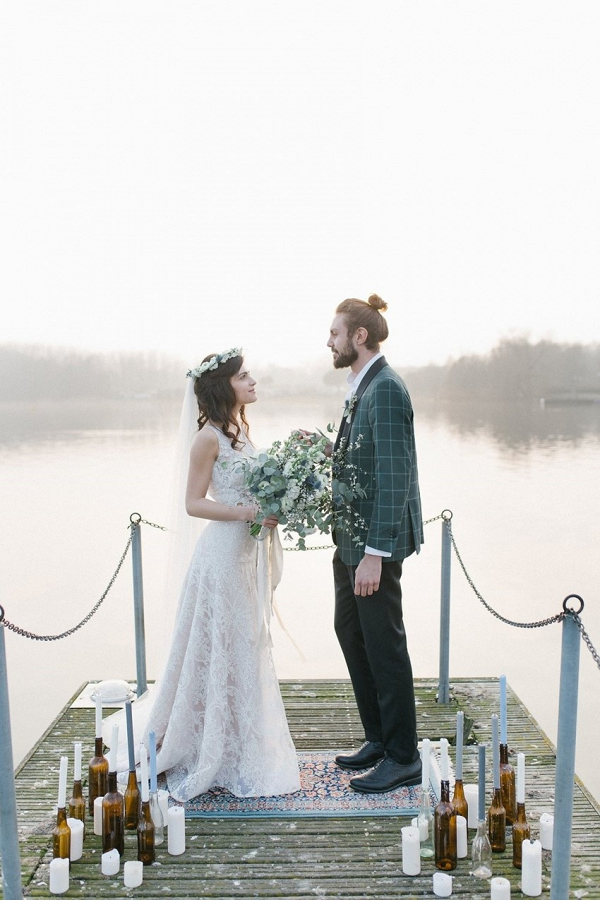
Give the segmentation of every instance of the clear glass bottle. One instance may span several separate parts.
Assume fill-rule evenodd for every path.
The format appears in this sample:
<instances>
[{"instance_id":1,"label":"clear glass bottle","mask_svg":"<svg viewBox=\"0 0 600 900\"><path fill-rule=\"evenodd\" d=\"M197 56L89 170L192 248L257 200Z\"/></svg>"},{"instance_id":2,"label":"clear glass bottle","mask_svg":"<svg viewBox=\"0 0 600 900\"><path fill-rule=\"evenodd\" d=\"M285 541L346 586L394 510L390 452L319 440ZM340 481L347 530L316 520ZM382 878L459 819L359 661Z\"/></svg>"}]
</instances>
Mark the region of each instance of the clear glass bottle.
<instances>
[{"instance_id":1,"label":"clear glass bottle","mask_svg":"<svg viewBox=\"0 0 600 900\"><path fill-rule=\"evenodd\" d=\"M124 826L126 830L134 830L137 828L140 811L140 805L141 799L135 770L129 772L127 785L124 795Z\"/></svg>"},{"instance_id":2,"label":"clear glass bottle","mask_svg":"<svg viewBox=\"0 0 600 900\"><path fill-rule=\"evenodd\" d=\"M434 855L433 837L434 825L434 818L431 807L429 792L423 789L421 793L421 800L419 813L417 819L417 826L419 830L420 842L420 857L424 859L431 859Z\"/></svg>"},{"instance_id":3,"label":"clear glass bottle","mask_svg":"<svg viewBox=\"0 0 600 900\"><path fill-rule=\"evenodd\" d=\"M464 792L463 780L457 778L455 781L452 803L456 815L462 816L466 819L468 819L468 806Z\"/></svg>"},{"instance_id":4,"label":"clear glass bottle","mask_svg":"<svg viewBox=\"0 0 600 900\"><path fill-rule=\"evenodd\" d=\"M155 846L158 846L164 842L164 819L158 797L158 790L149 792L152 821L153 821L155 832L154 842L155 840Z\"/></svg>"},{"instance_id":5,"label":"clear glass bottle","mask_svg":"<svg viewBox=\"0 0 600 900\"><path fill-rule=\"evenodd\" d=\"M88 777L88 786L89 790L88 805L88 810L89 814L93 819L94 813L94 800L99 797L104 797L108 790L108 772L109 766L108 761L103 754L103 742L101 737L95 737L95 754L89 762Z\"/></svg>"},{"instance_id":6,"label":"clear glass bottle","mask_svg":"<svg viewBox=\"0 0 600 900\"><path fill-rule=\"evenodd\" d=\"M517 813L516 806L516 785L515 772L513 767L508 760L508 745L504 743L500 743L499 747L500 757L500 782L502 798L502 802L505 809L507 825L512 825L516 818Z\"/></svg>"},{"instance_id":7,"label":"clear glass bottle","mask_svg":"<svg viewBox=\"0 0 600 900\"><path fill-rule=\"evenodd\" d=\"M117 773L115 771L108 774L108 790L102 801L102 849L104 853L116 848L122 857L124 850L124 799L117 787Z\"/></svg>"},{"instance_id":8,"label":"clear glass bottle","mask_svg":"<svg viewBox=\"0 0 600 900\"><path fill-rule=\"evenodd\" d=\"M485 879L489 879L492 875L492 851L487 832L487 824L485 819L479 819L476 834L472 844L472 875L478 878Z\"/></svg>"},{"instance_id":9,"label":"clear glass bottle","mask_svg":"<svg viewBox=\"0 0 600 900\"><path fill-rule=\"evenodd\" d=\"M518 803L516 820L512 826L513 866L519 869L522 869L522 847L523 841L530 838L530 828L527 821L524 803Z\"/></svg>"},{"instance_id":10,"label":"clear glass bottle","mask_svg":"<svg viewBox=\"0 0 600 900\"><path fill-rule=\"evenodd\" d=\"M435 809L434 816L434 835L435 867L443 871L450 871L456 868L457 860L456 815L449 796L449 784L448 780L441 780L441 798Z\"/></svg>"},{"instance_id":11,"label":"clear glass bottle","mask_svg":"<svg viewBox=\"0 0 600 900\"><path fill-rule=\"evenodd\" d=\"M56 822L52 832L53 840L53 858L70 859L71 830L67 822L66 807L58 807Z\"/></svg>"},{"instance_id":12,"label":"clear glass bottle","mask_svg":"<svg viewBox=\"0 0 600 900\"><path fill-rule=\"evenodd\" d=\"M145 865L149 865L155 861L155 828L153 823L150 805L150 800L141 802L141 809L137 826L137 840L138 850L137 859Z\"/></svg>"},{"instance_id":13,"label":"clear glass bottle","mask_svg":"<svg viewBox=\"0 0 600 900\"><path fill-rule=\"evenodd\" d=\"M488 811L488 834L492 852L504 852L506 848L506 815L502 800L500 787L495 787L493 792L492 803Z\"/></svg>"}]
</instances>

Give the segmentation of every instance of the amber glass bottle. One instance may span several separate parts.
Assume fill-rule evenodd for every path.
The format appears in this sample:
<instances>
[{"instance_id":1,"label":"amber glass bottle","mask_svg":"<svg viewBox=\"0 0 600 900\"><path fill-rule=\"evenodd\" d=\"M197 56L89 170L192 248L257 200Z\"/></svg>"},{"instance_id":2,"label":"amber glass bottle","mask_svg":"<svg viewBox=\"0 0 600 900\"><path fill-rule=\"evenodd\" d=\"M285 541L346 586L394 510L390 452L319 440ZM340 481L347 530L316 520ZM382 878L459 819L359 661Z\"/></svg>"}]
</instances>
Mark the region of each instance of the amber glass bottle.
<instances>
[{"instance_id":1,"label":"amber glass bottle","mask_svg":"<svg viewBox=\"0 0 600 900\"><path fill-rule=\"evenodd\" d=\"M109 766L108 761L103 754L103 742L101 737L95 737L95 754L89 762L88 779L89 794L88 805L88 810L89 814L93 819L94 811L94 802L97 797L104 797L108 790L108 772Z\"/></svg>"},{"instance_id":2,"label":"amber glass bottle","mask_svg":"<svg viewBox=\"0 0 600 900\"><path fill-rule=\"evenodd\" d=\"M127 786L124 795L124 808L125 812L124 825L125 829L130 830L136 829L138 824L140 807L140 792L138 787L136 771L129 771Z\"/></svg>"},{"instance_id":3,"label":"amber glass bottle","mask_svg":"<svg viewBox=\"0 0 600 900\"><path fill-rule=\"evenodd\" d=\"M456 779L453 793L452 804L456 815L463 816L466 820L468 817L468 806L464 792L464 787L462 779Z\"/></svg>"},{"instance_id":4,"label":"amber glass bottle","mask_svg":"<svg viewBox=\"0 0 600 900\"><path fill-rule=\"evenodd\" d=\"M506 815L502 800L501 791L499 787L495 787L491 805L488 811L488 831L491 848L493 852L504 852L506 848Z\"/></svg>"},{"instance_id":5,"label":"amber glass bottle","mask_svg":"<svg viewBox=\"0 0 600 900\"><path fill-rule=\"evenodd\" d=\"M526 816L524 803L518 803L516 820L513 824L512 829L513 866L519 869L522 868L522 842L530 838L530 828Z\"/></svg>"},{"instance_id":6,"label":"amber glass bottle","mask_svg":"<svg viewBox=\"0 0 600 900\"><path fill-rule=\"evenodd\" d=\"M57 814L56 823L52 833L53 837L53 857L56 858L70 859L71 830L67 822L66 808L58 808Z\"/></svg>"},{"instance_id":7,"label":"amber glass bottle","mask_svg":"<svg viewBox=\"0 0 600 900\"><path fill-rule=\"evenodd\" d=\"M499 747L500 755L500 781L502 798L502 802L505 809L507 825L512 825L516 818L517 813L516 808L516 801L515 772L513 767L508 760L508 748L507 744L500 743Z\"/></svg>"},{"instance_id":8,"label":"amber glass bottle","mask_svg":"<svg viewBox=\"0 0 600 900\"><path fill-rule=\"evenodd\" d=\"M108 779L108 790L102 801L102 848L104 853L116 848L122 857L124 851L124 798L117 788L117 772L109 772Z\"/></svg>"},{"instance_id":9,"label":"amber glass bottle","mask_svg":"<svg viewBox=\"0 0 600 900\"><path fill-rule=\"evenodd\" d=\"M84 824L84 830L85 828L85 818L86 806L82 791L82 782L79 780L73 782L73 794L69 801L69 817L81 820Z\"/></svg>"},{"instance_id":10,"label":"amber glass bottle","mask_svg":"<svg viewBox=\"0 0 600 900\"><path fill-rule=\"evenodd\" d=\"M137 836L138 852L137 859L145 865L153 863L155 859L155 830L153 822L149 800L141 802L141 809L137 829Z\"/></svg>"},{"instance_id":11,"label":"amber glass bottle","mask_svg":"<svg viewBox=\"0 0 600 900\"><path fill-rule=\"evenodd\" d=\"M434 816L434 839L435 861L436 868L446 872L455 869L457 864L456 816L449 794L449 781L441 780L441 798L435 809Z\"/></svg>"}]
</instances>

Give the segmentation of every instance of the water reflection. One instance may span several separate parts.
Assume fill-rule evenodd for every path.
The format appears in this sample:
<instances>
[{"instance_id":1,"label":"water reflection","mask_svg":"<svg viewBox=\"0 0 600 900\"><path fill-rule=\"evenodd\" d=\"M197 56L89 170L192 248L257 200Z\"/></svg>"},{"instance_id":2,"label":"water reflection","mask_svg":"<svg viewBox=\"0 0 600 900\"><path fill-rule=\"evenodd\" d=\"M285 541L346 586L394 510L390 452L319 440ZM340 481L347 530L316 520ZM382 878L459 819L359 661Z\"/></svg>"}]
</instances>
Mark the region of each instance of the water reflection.
<instances>
[{"instance_id":1,"label":"water reflection","mask_svg":"<svg viewBox=\"0 0 600 900\"><path fill-rule=\"evenodd\" d=\"M575 448L584 443L600 440L600 404L585 406L542 406L535 404L464 402L442 403L415 397L414 403L417 419L446 426L462 437L480 436L490 438L503 450L513 454L524 454L534 449L567 446ZM26 445L30 451L33 445L89 439L92 433L106 432L119 433L124 440L144 433L175 435L180 409L180 400L141 400L105 401L31 402L0 403L0 447L13 450ZM311 419L319 405L322 422L304 423L302 418L306 405L297 397L287 401L267 397L261 404L261 415L267 419L298 418L298 425L305 427L321 427L339 417L339 398L310 398Z\"/></svg>"},{"instance_id":2,"label":"water reflection","mask_svg":"<svg viewBox=\"0 0 600 900\"><path fill-rule=\"evenodd\" d=\"M459 435L466 437L481 436L492 439L500 449L513 454L525 454L531 450L543 448L554 449L564 445L575 448L587 442L600 440L600 405L544 406L537 404L458 402L442 404L435 402L419 400L415 405L418 417L443 424Z\"/></svg>"}]
</instances>

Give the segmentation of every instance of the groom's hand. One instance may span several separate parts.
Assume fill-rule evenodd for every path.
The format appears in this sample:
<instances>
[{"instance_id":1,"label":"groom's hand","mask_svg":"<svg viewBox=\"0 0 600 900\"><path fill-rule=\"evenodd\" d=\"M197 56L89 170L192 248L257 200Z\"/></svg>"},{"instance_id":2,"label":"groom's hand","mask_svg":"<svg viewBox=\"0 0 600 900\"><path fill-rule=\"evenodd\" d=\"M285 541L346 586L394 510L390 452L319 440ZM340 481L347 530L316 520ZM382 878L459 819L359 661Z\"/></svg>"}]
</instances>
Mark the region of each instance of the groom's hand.
<instances>
[{"instance_id":1,"label":"groom's hand","mask_svg":"<svg viewBox=\"0 0 600 900\"><path fill-rule=\"evenodd\" d=\"M379 589L381 577L382 563L382 557L377 555L365 554L363 558L357 567L355 574L355 578L354 591L355 595L364 597L370 596Z\"/></svg>"}]
</instances>

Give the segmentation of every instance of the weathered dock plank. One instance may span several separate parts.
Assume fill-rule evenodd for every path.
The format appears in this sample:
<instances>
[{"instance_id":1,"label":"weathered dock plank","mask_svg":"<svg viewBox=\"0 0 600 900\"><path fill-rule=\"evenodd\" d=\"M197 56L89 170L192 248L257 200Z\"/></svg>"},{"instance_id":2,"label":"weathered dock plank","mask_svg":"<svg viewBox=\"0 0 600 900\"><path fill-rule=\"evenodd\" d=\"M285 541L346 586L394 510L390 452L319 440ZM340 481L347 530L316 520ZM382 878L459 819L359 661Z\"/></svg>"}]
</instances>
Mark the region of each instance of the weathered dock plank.
<instances>
[{"instance_id":1,"label":"weathered dock plank","mask_svg":"<svg viewBox=\"0 0 600 900\"><path fill-rule=\"evenodd\" d=\"M157 849L157 864L145 868L143 886L134 890L125 889L121 878L105 878L100 872L101 843L88 826L83 859L71 865L71 886L66 897L83 897L93 900L134 895L140 898L286 898L328 897L337 898L414 898L432 895L433 862L424 862L421 876L411 878L401 874L400 829L407 820L392 816L333 818L223 818L187 820L186 853L178 858L167 855L166 843ZM74 740L84 740L84 760L92 755L93 709L71 707L70 703L17 770L17 796L25 896L48 897L48 867L51 857L51 835L60 755L72 756ZM297 749L336 749L361 744L363 737L350 683L341 681L282 681L282 693ZM416 681L419 735L436 740L444 736L453 742L456 710L461 708L469 725L464 753L464 780L476 781L478 741L490 742L490 717L498 705L498 682L494 679L454 679L450 705L437 705L435 680ZM512 752L526 752L528 769L526 807L535 837L541 812L553 809L555 750L518 698L508 690L509 738ZM600 808L579 781L575 788L572 859L571 896L600 899ZM453 894L474 900L489 897L489 885L469 875L469 859L460 860L454 873ZM518 871L512 867L510 841L506 853L494 856L494 874L510 878L514 896L520 896ZM544 891L550 890L551 853L544 852ZM135 834L127 833L125 859L136 858Z\"/></svg>"}]
</instances>

